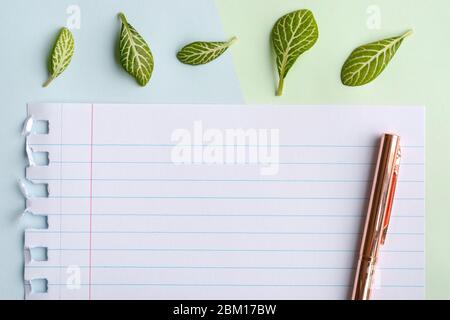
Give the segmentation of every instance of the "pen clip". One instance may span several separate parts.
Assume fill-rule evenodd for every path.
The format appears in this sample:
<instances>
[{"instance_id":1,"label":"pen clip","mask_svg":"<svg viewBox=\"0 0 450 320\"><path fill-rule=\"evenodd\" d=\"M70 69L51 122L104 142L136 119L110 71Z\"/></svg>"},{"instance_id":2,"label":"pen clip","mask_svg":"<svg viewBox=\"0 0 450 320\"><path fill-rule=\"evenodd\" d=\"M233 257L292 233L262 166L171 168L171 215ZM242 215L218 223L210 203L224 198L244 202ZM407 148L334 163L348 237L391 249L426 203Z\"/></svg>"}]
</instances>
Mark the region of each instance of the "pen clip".
<instances>
[{"instance_id":1,"label":"pen clip","mask_svg":"<svg viewBox=\"0 0 450 320\"><path fill-rule=\"evenodd\" d=\"M383 227L381 241L381 245L384 245L390 221L393 203L397 183L398 179L399 170L401 157L401 151L399 146L396 152L396 156L390 181L389 190L386 209L383 219Z\"/></svg>"}]
</instances>

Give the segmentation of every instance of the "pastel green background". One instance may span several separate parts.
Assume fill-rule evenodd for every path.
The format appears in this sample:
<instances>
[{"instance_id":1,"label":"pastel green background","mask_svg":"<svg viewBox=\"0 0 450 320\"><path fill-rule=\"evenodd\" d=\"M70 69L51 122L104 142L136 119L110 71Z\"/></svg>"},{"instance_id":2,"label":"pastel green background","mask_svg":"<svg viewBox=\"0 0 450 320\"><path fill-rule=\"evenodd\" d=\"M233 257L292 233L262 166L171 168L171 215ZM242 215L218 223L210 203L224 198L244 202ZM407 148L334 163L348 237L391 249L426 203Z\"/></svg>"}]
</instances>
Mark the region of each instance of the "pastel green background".
<instances>
[{"instance_id":1,"label":"pastel green background","mask_svg":"<svg viewBox=\"0 0 450 320\"><path fill-rule=\"evenodd\" d=\"M244 98L247 103L311 104L412 105L426 105L426 149L426 290L428 299L450 299L450 211L448 207L450 194L450 0L349 0L341 1L319 0L217 0L218 6L227 35L239 35L240 42L231 50ZM280 98L274 96L275 88L274 71L269 44L269 35L274 21L283 14L300 8L308 8L313 11L319 26L320 35L316 46L299 59L288 75L284 88L284 96ZM341 66L353 48L365 43L402 33L410 28L414 29L414 35L406 40L385 72L373 83L361 88L349 88L342 86L339 79ZM372 5L380 9L381 30L368 29L367 22L370 16L367 12Z\"/></svg>"},{"instance_id":2,"label":"pastel green background","mask_svg":"<svg viewBox=\"0 0 450 320\"><path fill-rule=\"evenodd\" d=\"M16 178L23 177L25 164L24 141L20 134L21 125L26 113L26 102L57 102L208 103L373 105L423 105L427 107L426 211L427 299L450 299L450 215L448 207L450 196L450 39L450 2L446 0L240 0L166 0L162 1L130 0L3 0L0 17L4 27L0 31L0 71L0 114L2 122L0 131L0 299L23 299L23 230L29 226L42 226L42 222L31 218L19 219L24 206L23 199L16 185ZM316 46L300 58L287 77L283 97L275 97L276 76L269 41L270 31L276 19L287 12L306 7L313 11L319 26L320 36ZM361 88L346 88L339 82L340 67L352 49L361 44L402 33L411 27L415 33L404 42L398 53L385 72L373 83ZM141 89L118 66L114 53L119 25L116 14L124 10L130 21L148 41L155 57L155 71L149 86ZM75 57L68 70L47 89L40 88L46 77L46 58L57 29L67 22L66 8L73 3L81 8L81 30L73 30L76 43ZM234 35L240 39L224 56L208 65L194 68L177 63L175 53L185 43L199 39L224 40ZM371 17L368 7L380 11L380 29L369 28L367 22Z\"/></svg>"}]
</instances>

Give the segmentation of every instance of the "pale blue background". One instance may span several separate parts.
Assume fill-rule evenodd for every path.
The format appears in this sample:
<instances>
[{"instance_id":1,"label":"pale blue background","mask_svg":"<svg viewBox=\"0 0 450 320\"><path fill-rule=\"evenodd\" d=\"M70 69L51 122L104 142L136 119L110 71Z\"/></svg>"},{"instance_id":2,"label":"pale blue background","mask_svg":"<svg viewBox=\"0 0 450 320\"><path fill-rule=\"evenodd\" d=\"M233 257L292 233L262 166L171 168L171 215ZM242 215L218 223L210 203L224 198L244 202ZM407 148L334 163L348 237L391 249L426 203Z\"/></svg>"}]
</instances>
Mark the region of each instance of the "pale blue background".
<instances>
[{"instance_id":1,"label":"pale blue background","mask_svg":"<svg viewBox=\"0 0 450 320\"><path fill-rule=\"evenodd\" d=\"M2 2L0 13L2 28L0 32L0 105L1 122L0 134L0 299L23 299L23 231L25 227L42 225L42 221L29 218L20 220L19 217L24 208L24 200L17 187L16 178L23 177L26 164L24 153L24 139L20 135L21 126L26 114L26 102L105 102L150 103L156 102L171 103L241 103L243 100L230 55L225 55L207 66L193 67L182 65L176 59L175 54L183 44L199 39L224 40L230 36L224 34L214 1L206 0L187 1L183 0L160 1L128 0L117 1L109 0L14 0ZM116 14L122 11L127 15L128 19L150 44L155 60L155 69L149 86L141 88L119 66L114 55L120 24ZM66 24L66 9L71 3L81 7L81 29L73 31L76 43L76 52L73 60L67 71L46 89L40 87L47 77L46 63L51 44L60 27Z\"/></svg>"}]
</instances>

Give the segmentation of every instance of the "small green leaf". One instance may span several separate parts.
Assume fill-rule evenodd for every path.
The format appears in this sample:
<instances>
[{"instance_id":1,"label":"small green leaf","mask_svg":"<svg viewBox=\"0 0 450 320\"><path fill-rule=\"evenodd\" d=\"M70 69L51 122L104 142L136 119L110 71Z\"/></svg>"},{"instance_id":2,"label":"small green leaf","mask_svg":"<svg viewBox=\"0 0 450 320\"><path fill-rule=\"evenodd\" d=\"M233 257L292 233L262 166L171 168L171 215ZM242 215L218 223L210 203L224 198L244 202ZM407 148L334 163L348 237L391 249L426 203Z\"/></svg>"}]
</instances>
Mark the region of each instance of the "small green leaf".
<instances>
[{"instance_id":1,"label":"small green leaf","mask_svg":"<svg viewBox=\"0 0 450 320\"><path fill-rule=\"evenodd\" d=\"M357 48L353 51L344 64L341 73L341 80L344 85L349 86L362 86L374 80L382 73L389 63L406 37L412 34L411 30L400 36L389 38L364 45Z\"/></svg>"},{"instance_id":2,"label":"small green leaf","mask_svg":"<svg viewBox=\"0 0 450 320\"><path fill-rule=\"evenodd\" d=\"M43 87L46 87L66 69L70 63L72 59L74 52L74 39L71 32L66 28L62 28L57 38L52 50L49 60L49 73L50 75L48 79L43 85Z\"/></svg>"},{"instance_id":3,"label":"small green leaf","mask_svg":"<svg viewBox=\"0 0 450 320\"><path fill-rule=\"evenodd\" d=\"M319 33L317 24L311 11L305 9L292 12L285 15L278 19L272 30L272 43L276 56L276 60L279 77L279 82L276 94L278 96L282 95L284 80L289 71L299 56L311 48L312 48L318 39Z\"/></svg>"},{"instance_id":4,"label":"small green leaf","mask_svg":"<svg viewBox=\"0 0 450 320\"><path fill-rule=\"evenodd\" d=\"M153 56L149 47L145 40L141 36L128 22L124 14L120 13L119 15L122 25L120 36L119 47L120 61L125 71L135 78L141 86L145 86L149 81L153 72L154 64Z\"/></svg>"},{"instance_id":5,"label":"small green leaf","mask_svg":"<svg viewBox=\"0 0 450 320\"><path fill-rule=\"evenodd\" d=\"M224 53L237 39L235 36L226 42L201 42L199 41L191 43L185 46L177 53L177 57L180 62L191 65L199 65L208 63L214 60Z\"/></svg>"}]
</instances>

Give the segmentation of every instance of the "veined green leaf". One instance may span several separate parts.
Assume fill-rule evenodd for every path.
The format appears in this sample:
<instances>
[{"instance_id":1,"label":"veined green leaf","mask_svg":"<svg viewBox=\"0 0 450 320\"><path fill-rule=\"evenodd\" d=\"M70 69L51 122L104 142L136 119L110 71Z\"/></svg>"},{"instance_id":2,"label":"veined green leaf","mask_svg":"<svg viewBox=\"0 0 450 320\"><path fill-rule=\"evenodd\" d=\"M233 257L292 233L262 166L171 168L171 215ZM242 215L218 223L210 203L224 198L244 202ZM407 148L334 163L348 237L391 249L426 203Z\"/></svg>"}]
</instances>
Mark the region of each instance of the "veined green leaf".
<instances>
[{"instance_id":1,"label":"veined green leaf","mask_svg":"<svg viewBox=\"0 0 450 320\"><path fill-rule=\"evenodd\" d=\"M62 28L60 31L52 50L49 60L49 71L50 75L47 81L43 85L45 88L66 69L70 63L72 59L74 52L74 39L71 32L66 28Z\"/></svg>"},{"instance_id":2,"label":"veined green leaf","mask_svg":"<svg viewBox=\"0 0 450 320\"><path fill-rule=\"evenodd\" d=\"M141 36L134 28L133 26L129 24L124 14L120 12L119 16L122 22L122 26L120 35L119 48L120 60L123 67L130 75L134 77L141 86L145 86L149 81L153 72L154 64L153 56L149 47L145 40Z\"/></svg>"},{"instance_id":3,"label":"veined green leaf","mask_svg":"<svg viewBox=\"0 0 450 320\"><path fill-rule=\"evenodd\" d=\"M276 60L279 77L279 82L276 94L278 97L282 94L285 77L300 55L311 48L316 42L319 36L318 27L312 12L305 9L292 12L285 15L278 19L272 30L272 43L276 56Z\"/></svg>"},{"instance_id":4,"label":"veined green leaf","mask_svg":"<svg viewBox=\"0 0 450 320\"><path fill-rule=\"evenodd\" d=\"M389 38L364 45L357 48L353 51L344 64L341 73L341 80L344 85L351 86L362 86L374 80L382 73L396 53L405 38L413 33L409 31L400 36Z\"/></svg>"},{"instance_id":5,"label":"veined green leaf","mask_svg":"<svg viewBox=\"0 0 450 320\"><path fill-rule=\"evenodd\" d=\"M199 41L191 43L185 46L177 53L177 57L180 62L191 65L196 65L205 64L217 58L225 52L237 39L235 36L226 42L201 42Z\"/></svg>"}]
</instances>

